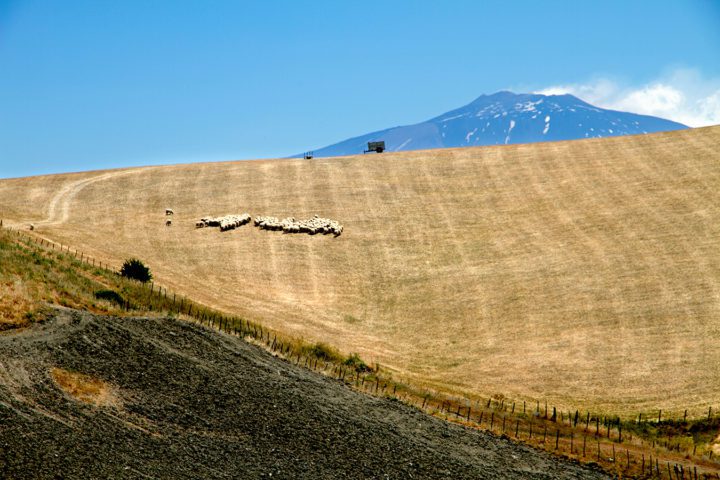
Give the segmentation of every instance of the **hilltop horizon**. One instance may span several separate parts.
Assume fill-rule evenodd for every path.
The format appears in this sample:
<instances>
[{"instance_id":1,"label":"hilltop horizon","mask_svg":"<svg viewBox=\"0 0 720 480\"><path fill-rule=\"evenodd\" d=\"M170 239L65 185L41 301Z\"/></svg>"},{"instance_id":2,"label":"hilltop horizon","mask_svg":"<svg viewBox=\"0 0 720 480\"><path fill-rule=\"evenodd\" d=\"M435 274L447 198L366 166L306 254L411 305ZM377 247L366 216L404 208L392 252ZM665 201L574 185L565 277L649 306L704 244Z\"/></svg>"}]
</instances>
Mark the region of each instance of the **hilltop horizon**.
<instances>
[{"instance_id":1,"label":"hilltop horizon","mask_svg":"<svg viewBox=\"0 0 720 480\"><path fill-rule=\"evenodd\" d=\"M387 151L399 151L544 142L652 133L690 128L684 124L658 117L597 107L572 94L517 93L507 90L501 90L491 94L482 94L466 105L418 123L391 127L346 139L315 150L314 155L318 157L340 156L361 153L369 141L385 141Z\"/></svg>"}]
</instances>

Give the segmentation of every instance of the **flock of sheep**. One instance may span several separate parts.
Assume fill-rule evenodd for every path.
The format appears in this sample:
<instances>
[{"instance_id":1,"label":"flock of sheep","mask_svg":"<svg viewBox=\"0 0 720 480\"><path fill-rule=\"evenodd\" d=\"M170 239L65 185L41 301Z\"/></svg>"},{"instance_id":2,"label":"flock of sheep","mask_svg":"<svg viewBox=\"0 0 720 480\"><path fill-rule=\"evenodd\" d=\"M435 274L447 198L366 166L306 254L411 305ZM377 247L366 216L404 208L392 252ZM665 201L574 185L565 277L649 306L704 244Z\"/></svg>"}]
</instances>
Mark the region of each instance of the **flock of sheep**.
<instances>
[{"instance_id":1,"label":"flock of sheep","mask_svg":"<svg viewBox=\"0 0 720 480\"><path fill-rule=\"evenodd\" d=\"M332 234L337 237L342 233L343 227L339 222L314 215L313 218L305 220L297 220L293 217L289 217L281 220L276 217L266 216L256 216L254 223L258 228L265 230L273 230L282 231L286 233L306 233L311 235L320 234ZM204 217L195 223L196 228L213 227L219 227L221 231L225 231L234 229L251 222L251 217L247 212L240 215L227 215L219 217ZM173 210L168 208L165 212L167 217L175 214ZM168 218L166 221L166 226L172 226L172 221Z\"/></svg>"},{"instance_id":2,"label":"flock of sheep","mask_svg":"<svg viewBox=\"0 0 720 480\"><path fill-rule=\"evenodd\" d=\"M203 218L195 224L196 228L211 227L219 227L221 231L231 230L250 222L251 218L249 214L245 213L240 215L227 215L220 217L205 217Z\"/></svg>"},{"instance_id":3,"label":"flock of sheep","mask_svg":"<svg viewBox=\"0 0 720 480\"><path fill-rule=\"evenodd\" d=\"M259 216L255 218L255 225L262 229L271 230L281 230L286 233L307 233L313 235L318 233L327 234L333 234L338 237L342 232L343 227L339 222L316 215L311 219L305 220L297 220L293 217L286 218L281 220L275 217L269 217Z\"/></svg>"}]
</instances>

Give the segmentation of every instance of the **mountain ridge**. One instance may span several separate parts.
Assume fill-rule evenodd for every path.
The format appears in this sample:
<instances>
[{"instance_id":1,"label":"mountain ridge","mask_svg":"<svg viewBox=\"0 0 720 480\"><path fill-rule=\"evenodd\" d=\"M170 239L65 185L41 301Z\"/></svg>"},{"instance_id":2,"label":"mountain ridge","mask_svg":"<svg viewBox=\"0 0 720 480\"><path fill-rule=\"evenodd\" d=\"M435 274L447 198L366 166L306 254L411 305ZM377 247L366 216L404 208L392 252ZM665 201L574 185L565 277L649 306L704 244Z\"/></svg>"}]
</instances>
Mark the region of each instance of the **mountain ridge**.
<instances>
[{"instance_id":1,"label":"mountain ridge","mask_svg":"<svg viewBox=\"0 0 720 480\"><path fill-rule=\"evenodd\" d=\"M387 151L402 151L428 149L544 142L651 133L689 128L685 125L657 117L600 108L590 104L570 94L556 95L546 95L535 93L516 94L509 91L500 91L489 95L481 95L468 104L415 124L396 126L353 137L315 150L313 156L320 157L349 155L362 153L369 141L385 140Z\"/></svg>"}]
</instances>

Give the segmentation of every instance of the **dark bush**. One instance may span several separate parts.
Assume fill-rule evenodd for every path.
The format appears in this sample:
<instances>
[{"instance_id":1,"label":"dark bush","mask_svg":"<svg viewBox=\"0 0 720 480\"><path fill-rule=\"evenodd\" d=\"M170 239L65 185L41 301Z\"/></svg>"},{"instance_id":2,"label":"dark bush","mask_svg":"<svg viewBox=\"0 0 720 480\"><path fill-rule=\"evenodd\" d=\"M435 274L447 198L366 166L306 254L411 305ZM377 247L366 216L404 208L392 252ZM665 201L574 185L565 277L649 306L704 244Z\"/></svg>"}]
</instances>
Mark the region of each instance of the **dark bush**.
<instances>
[{"instance_id":1,"label":"dark bush","mask_svg":"<svg viewBox=\"0 0 720 480\"><path fill-rule=\"evenodd\" d=\"M344 362L344 364L351 367L357 372L369 372L373 370L355 353L352 353Z\"/></svg>"},{"instance_id":2,"label":"dark bush","mask_svg":"<svg viewBox=\"0 0 720 480\"><path fill-rule=\"evenodd\" d=\"M120 271L120 274L125 277L137 280L144 283L150 281L152 278L149 268L144 265L140 259L132 258L125 261Z\"/></svg>"},{"instance_id":3,"label":"dark bush","mask_svg":"<svg viewBox=\"0 0 720 480\"><path fill-rule=\"evenodd\" d=\"M307 347L303 349L305 354L326 361L333 361L337 362L342 358L340 354L337 350L330 346L321 342L314 345Z\"/></svg>"},{"instance_id":4,"label":"dark bush","mask_svg":"<svg viewBox=\"0 0 720 480\"><path fill-rule=\"evenodd\" d=\"M106 290L99 290L94 292L94 296L98 299L107 300L115 303L119 305L123 305L124 301L123 297L113 290L109 290L105 289Z\"/></svg>"}]
</instances>

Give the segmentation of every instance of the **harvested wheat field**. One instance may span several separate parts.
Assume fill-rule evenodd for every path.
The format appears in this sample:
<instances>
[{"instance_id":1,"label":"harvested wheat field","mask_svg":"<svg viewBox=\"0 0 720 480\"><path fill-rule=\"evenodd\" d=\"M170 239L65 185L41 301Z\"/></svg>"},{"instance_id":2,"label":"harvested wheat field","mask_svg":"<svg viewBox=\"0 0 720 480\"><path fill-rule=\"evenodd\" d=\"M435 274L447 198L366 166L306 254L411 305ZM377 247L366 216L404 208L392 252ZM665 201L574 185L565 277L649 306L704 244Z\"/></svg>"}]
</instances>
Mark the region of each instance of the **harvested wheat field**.
<instances>
[{"instance_id":1,"label":"harvested wheat field","mask_svg":"<svg viewBox=\"0 0 720 480\"><path fill-rule=\"evenodd\" d=\"M4 180L0 182L0 214L6 225L24 229L32 221L36 233L117 265L132 255L150 265L159 284L199 301L312 341L323 341L389 368L400 378L462 393L544 401L567 408L587 408L628 415L661 410L699 414L720 400L720 126L658 134L542 144L421 151L323 159L248 161L155 167ZM194 227L200 217L242 213L310 219L314 214L339 221L345 228L339 237L263 231L249 224L230 231ZM165 226L165 208L173 208L172 226Z\"/></svg>"}]
</instances>

